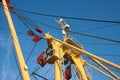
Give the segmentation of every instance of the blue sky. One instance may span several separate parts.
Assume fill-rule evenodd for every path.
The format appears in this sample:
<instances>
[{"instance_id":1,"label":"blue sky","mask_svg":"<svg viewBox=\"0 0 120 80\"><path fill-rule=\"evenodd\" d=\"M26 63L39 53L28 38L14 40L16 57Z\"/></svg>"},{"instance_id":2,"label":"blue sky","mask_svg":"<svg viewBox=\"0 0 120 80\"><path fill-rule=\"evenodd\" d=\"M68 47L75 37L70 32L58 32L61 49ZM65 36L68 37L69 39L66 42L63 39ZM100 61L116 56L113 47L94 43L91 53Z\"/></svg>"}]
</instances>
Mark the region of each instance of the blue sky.
<instances>
[{"instance_id":1,"label":"blue sky","mask_svg":"<svg viewBox=\"0 0 120 80\"><path fill-rule=\"evenodd\" d=\"M11 0L11 4L14 4L21 9L22 9L35 12L50 14L57 15L70 16L74 17L87 18L96 19L107 20L120 21L120 0L71 0L51 0L53 1L47 0L20 0ZM16 80L16 76L19 74L14 57L12 53L15 53L13 49L13 44L11 43L11 39L9 35L9 32L1 28L6 28L8 29L7 21L6 19L2 8L0 8L0 57L0 80ZM97 56L99 56L117 64L120 65L120 49L120 44L113 42L97 39L92 38L74 34L69 34L80 42L85 43L89 43L87 44L83 44L84 47L86 51L96 54L100 54ZM88 31L82 32L84 33L108 38L116 40L120 40L120 25L117 25L109 27L106 28ZM80 21L76 20L64 19L70 26L70 29L73 31L79 32L84 30L89 29L96 27L106 26L107 25L111 25L111 23L102 23L96 22ZM46 41L45 40L41 40L37 45L33 52L32 57L31 55L30 59L27 64L29 69L29 73L31 73L37 65L36 60L37 56L47 47ZM17 33L20 42L23 54L26 60L32 49L35 44L36 43L32 42L32 37L25 35L24 35ZM60 28L60 25L55 21L59 19L57 18L56 18L41 16L30 14L25 13L28 17L34 20L46 23L46 24L58 27ZM27 33L28 30L18 18L13 15L12 16L16 31ZM45 26L38 24L36 24L40 27L47 33L48 32L55 37L62 40L62 36L61 31L45 27ZM93 70L92 75L93 80L110 80L96 71ZM50 65L48 65L44 68L39 70L38 73L42 75L46 73L46 69L47 71ZM119 55L119 56L101 56L103 55ZM45 76L49 77L53 74L49 72L50 73ZM91 43L101 43L100 45L90 44ZM113 44L111 45L102 45L104 44ZM120 73L115 72L117 73L120 77ZM34 80L33 76L30 78ZM20 77L19 80L21 80Z\"/></svg>"}]
</instances>

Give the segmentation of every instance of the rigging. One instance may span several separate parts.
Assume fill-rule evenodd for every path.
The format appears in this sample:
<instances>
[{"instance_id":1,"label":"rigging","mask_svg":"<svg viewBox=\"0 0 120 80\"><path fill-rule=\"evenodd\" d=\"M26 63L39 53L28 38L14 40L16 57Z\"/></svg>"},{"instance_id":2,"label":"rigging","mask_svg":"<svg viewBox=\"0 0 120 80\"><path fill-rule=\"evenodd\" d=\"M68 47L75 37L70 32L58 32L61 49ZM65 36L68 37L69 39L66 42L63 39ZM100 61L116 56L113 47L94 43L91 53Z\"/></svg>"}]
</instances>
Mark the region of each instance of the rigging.
<instances>
[{"instance_id":1,"label":"rigging","mask_svg":"<svg viewBox=\"0 0 120 80\"><path fill-rule=\"evenodd\" d=\"M35 12L25 10L21 9L19 9L20 11L32 14L38 15L51 17L64 18L68 19L81 20L85 21L98 22L111 23L119 23L120 25L120 21L106 20L100 20L96 19L82 18L72 17L68 16L56 15L47 14Z\"/></svg>"}]
</instances>

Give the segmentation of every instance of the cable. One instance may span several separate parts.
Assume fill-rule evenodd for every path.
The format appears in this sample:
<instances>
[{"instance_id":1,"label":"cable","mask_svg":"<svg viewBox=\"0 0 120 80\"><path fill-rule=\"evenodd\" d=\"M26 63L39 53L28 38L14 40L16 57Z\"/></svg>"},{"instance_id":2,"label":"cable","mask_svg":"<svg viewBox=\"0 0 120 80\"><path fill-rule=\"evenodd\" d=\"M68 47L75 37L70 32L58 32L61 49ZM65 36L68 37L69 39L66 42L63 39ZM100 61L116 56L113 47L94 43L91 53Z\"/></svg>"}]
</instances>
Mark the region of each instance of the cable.
<instances>
[{"instance_id":1,"label":"cable","mask_svg":"<svg viewBox=\"0 0 120 80\"><path fill-rule=\"evenodd\" d=\"M120 57L120 55L108 54L94 54L96 55L103 56L107 56L116 57Z\"/></svg>"},{"instance_id":2,"label":"cable","mask_svg":"<svg viewBox=\"0 0 120 80\"><path fill-rule=\"evenodd\" d=\"M120 73L120 70L115 69L111 67L108 68L116 72Z\"/></svg>"},{"instance_id":3,"label":"cable","mask_svg":"<svg viewBox=\"0 0 120 80\"><path fill-rule=\"evenodd\" d=\"M18 80L19 76L22 76L21 75L21 71L19 71L19 75L17 78ZM15 41L17 40L13 38ZM16 62L17 62L17 61L16 60Z\"/></svg>"},{"instance_id":4,"label":"cable","mask_svg":"<svg viewBox=\"0 0 120 80\"><path fill-rule=\"evenodd\" d=\"M12 52L17 66L19 73L21 73L18 63L16 56L14 53L15 53L14 48L11 46L11 47L13 50L13 52ZM13 43L11 39L10 40L10 45L13 45L11 44ZM10 34L9 32L9 37L11 37ZM21 76L21 75L20 74L20 76Z\"/></svg>"},{"instance_id":5,"label":"cable","mask_svg":"<svg viewBox=\"0 0 120 80\"><path fill-rule=\"evenodd\" d=\"M37 69L37 65L36 68L33 72L37 72L41 67L40 65Z\"/></svg>"},{"instance_id":6,"label":"cable","mask_svg":"<svg viewBox=\"0 0 120 80\"><path fill-rule=\"evenodd\" d=\"M77 68L76 70L73 66L74 70L72 69L74 71L74 75L72 80L76 80L77 74L79 74L77 70Z\"/></svg>"},{"instance_id":7,"label":"cable","mask_svg":"<svg viewBox=\"0 0 120 80\"><path fill-rule=\"evenodd\" d=\"M48 80L52 80L52 78L54 75L53 73L48 79Z\"/></svg>"},{"instance_id":8,"label":"cable","mask_svg":"<svg viewBox=\"0 0 120 80\"><path fill-rule=\"evenodd\" d=\"M29 29L31 28L28 26L32 26L34 28L39 27L31 21L30 21L29 17L26 16L23 12L18 9L17 10L16 4L12 10L10 10L14 15L18 17L21 22Z\"/></svg>"},{"instance_id":9,"label":"cable","mask_svg":"<svg viewBox=\"0 0 120 80\"><path fill-rule=\"evenodd\" d=\"M48 79L40 75L35 73L34 71L33 74L45 80L49 80Z\"/></svg>"},{"instance_id":10,"label":"cable","mask_svg":"<svg viewBox=\"0 0 120 80\"><path fill-rule=\"evenodd\" d=\"M110 41L118 43L120 43L120 41L111 39L106 38L97 36L89 35L91 34L86 34L79 32L69 31L72 33L81 35L89 37L96 38L104 40ZM44 23L33 20L32 20L28 18L25 18L31 21L36 22L45 26L57 29L61 30L61 29L56 27L50 26ZM22 11L24 11L23 9ZM108 22L107 20L106 22ZM20 10L20 9L19 8L19 10Z\"/></svg>"},{"instance_id":11,"label":"cable","mask_svg":"<svg viewBox=\"0 0 120 80\"><path fill-rule=\"evenodd\" d=\"M38 67L37 69L37 65L35 69L30 75L31 78L31 76L35 77L33 73L37 72L37 70L38 70L42 67Z\"/></svg>"},{"instance_id":12,"label":"cable","mask_svg":"<svg viewBox=\"0 0 120 80\"><path fill-rule=\"evenodd\" d=\"M35 28L36 26L37 28L37 25L32 23L29 19L29 21L25 18L28 18L24 13L19 10L15 9L15 5L14 8L9 10L13 15L17 16L20 21L29 29L31 28L28 26L31 26ZM4 6L4 5L3 4L3 6ZM23 16L25 17L22 17ZM26 20L27 20L27 21L26 22Z\"/></svg>"},{"instance_id":13,"label":"cable","mask_svg":"<svg viewBox=\"0 0 120 80\"><path fill-rule=\"evenodd\" d=\"M10 10L12 14L16 16L16 18L17 16L19 20L29 29L30 29L30 28L26 21L25 22L25 18L21 16L22 15L17 12L18 11L13 10Z\"/></svg>"},{"instance_id":14,"label":"cable","mask_svg":"<svg viewBox=\"0 0 120 80\"><path fill-rule=\"evenodd\" d=\"M81 42L81 44L94 45L101 45L114 46L120 46L120 44L108 44L110 43L106 44L108 43L103 43L91 42Z\"/></svg>"},{"instance_id":15,"label":"cable","mask_svg":"<svg viewBox=\"0 0 120 80\"><path fill-rule=\"evenodd\" d=\"M32 49L30 53L25 61L27 63L33 52L37 44L36 42ZM20 72L16 79L17 80L18 80L19 77L21 73Z\"/></svg>"},{"instance_id":16,"label":"cable","mask_svg":"<svg viewBox=\"0 0 120 80\"><path fill-rule=\"evenodd\" d=\"M27 63L31 56L33 52L37 45L37 44L36 42L32 49L30 53L25 61Z\"/></svg>"},{"instance_id":17,"label":"cable","mask_svg":"<svg viewBox=\"0 0 120 80\"><path fill-rule=\"evenodd\" d=\"M94 22L98 22L111 23L119 23L120 25L120 21L106 20L100 20L96 19L82 18L72 17L68 16L56 15L47 14L34 12L21 9L18 9L21 11L27 13L38 15L51 17L55 17L60 18L61 17L62 18L71 19L78 20L89 21Z\"/></svg>"},{"instance_id":18,"label":"cable","mask_svg":"<svg viewBox=\"0 0 120 80\"><path fill-rule=\"evenodd\" d=\"M80 32L87 32L100 29L111 27L116 25L120 25L117 23L113 24L107 25L104 26L91 28L79 31Z\"/></svg>"},{"instance_id":19,"label":"cable","mask_svg":"<svg viewBox=\"0 0 120 80\"><path fill-rule=\"evenodd\" d=\"M25 33L16 31L16 33L21 33L19 34L28 35ZM10 29L5 29L7 28L0 27L1 29L10 31ZM0 6L3 7L3 5Z\"/></svg>"},{"instance_id":20,"label":"cable","mask_svg":"<svg viewBox=\"0 0 120 80\"><path fill-rule=\"evenodd\" d=\"M75 80L75 79L77 75L76 73L73 78L73 80Z\"/></svg>"},{"instance_id":21,"label":"cable","mask_svg":"<svg viewBox=\"0 0 120 80\"><path fill-rule=\"evenodd\" d=\"M114 71L119 73L120 71L120 70L113 68L110 66L104 63L103 63L105 66ZM83 56L84 58L88 60L93 62L93 63L95 63L95 64L94 64L91 64L95 66L100 68L100 67L96 65L97 64L94 62L92 60L87 56ZM110 56L110 55L109 54L109 56ZM119 57L120 57L120 56L119 55ZM90 63L90 62L89 61L89 63Z\"/></svg>"},{"instance_id":22,"label":"cable","mask_svg":"<svg viewBox=\"0 0 120 80\"><path fill-rule=\"evenodd\" d=\"M108 40L113 42L117 42L120 43L120 41L113 40L109 39L103 38L97 36L97 37L96 36L92 36L87 34L87 35L84 34L84 36L86 36L97 38L101 39ZM74 33L76 33L75 31ZM83 33L81 34L83 35ZM71 32L71 31L70 30L70 32ZM77 34L78 34L78 33L77 32ZM80 34L80 33L79 32L79 34Z\"/></svg>"},{"instance_id":23,"label":"cable","mask_svg":"<svg viewBox=\"0 0 120 80\"><path fill-rule=\"evenodd\" d=\"M12 50L13 48L13 55L18 69L19 73L21 73L18 63L16 56L14 53L15 53L14 50L15 48L11 46ZM12 45L13 41L12 40L11 41L12 37L10 33L10 30L5 28L0 27L0 28L5 30L8 31L9 37L10 39L11 37L9 44ZM5 23L4 24L8 26L6 23L7 22L3 20ZM5 16L5 15L4 14L4 16ZM3 19L4 19L4 18L3 17ZM22 33L21 32L21 34L22 34ZM13 39L14 39L14 38L13 37Z\"/></svg>"},{"instance_id":24,"label":"cable","mask_svg":"<svg viewBox=\"0 0 120 80\"><path fill-rule=\"evenodd\" d=\"M120 43L120 41L116 40L114 40L102 37L90 35L91 34L86 34L79 32L70 31L71 33L78 34L85 36L96 38L106 40L114 42ZM53 27L48 25L44 23L38 22L41 24L45 26L57 29L59 29L59 28ZM33 21L33 20L28 19L28 20ZM114 25L116 25L115 23ZM96 29L95 27L94 29ZM113 24L112 23L112 25L113 25ZM60 30L61 30L62 29L60 29Z\"/></svg>"},{"instance_id":25,"label":"cable","mask_svg":"<svg viewBox=\"0 0 120 80\"><path fill-rule=\"evenodd\" d=\"M104 43L92 42L80 42L74 38L72 36L72 40L80 46L83 47L82 43L83 44L92 45L101 45L114 46L120 46L120 44L116 44Z\"/></svg>"},{"instance_id":26,"label":"cable","mask_svg":"<svg viewBox=\"0 0 120 80\"><path fill-rule=\"evenodd\" d=\"M86 34L78 32L70 31L71 33L81 35L94 38L105 40L113 42L120 43L120 41L119 40L115 40L111 39L98 36L90 35L91 34Z\"/></svg>"},{"instance_id":27,"label":"cable","mask_svg":"<svg viewBox=\"0 0 120 80\"><path fill-rule=\"evenodd\" d=\"M51 69L52 68L52 64L46 72L45 74L44 72L45 76L46 78L46 76Z\"/></svg>"},{"instance_id":28,"label":"cable","mask_svg":"<svg viewBox=\"0 0 120 80\"><path fill-rule=\"evenodd\" d=\"M95 45L102 45L115 46L119 46L120 44L112 44L102 43L90 42L79 42L82 44ZM24 35L28 35L28 34L21 32L15 31L18 33ZM10 30L6 28L0 27L0 29L10 31Z\"/></svg>"},{"instance_id":29,"label":"cable","mask_svg":"<svg viewBox=\"0 0 120 80\"><path fill-rule=\"evenodd\" d=\"M23 35L28 35L28 34L21 32L17 31L15 32ZM10 31L10 30L6 28L0 27L0 29L8 31Z\"/></svg>"},{"instance_id":30,"label":"cable","mask_svg":"<svg viewBox=\"0 0 120 80\"><path fill-rule=\"evenodd\" d=\"M12 13L19 18L21 22L23 22L24 25L29 29L30 29L29 24L33 26L34 26L38 27L34 24L32 24L30 20L28 19L30 18L22 17L20 13L20 12L13 10L11 10ZM27 63L33 52L33 51L35 48L37 44L38 43L36 43L33 48L31 52L27 58L25 62ZM27 20L27 21L26 22L26 20ZM28 22L28 20L29 20L29 21ZM19 75L18 74L18 76L19 76Z\"/></svg>"},{"instance_id":31,"label":"cable","mask_svg":"<svg viewBox=\"0 0 120 80\"><path fill-rule=\"evenodd\" d=\"M111 70L115 71L116 72L120 73L120 70L113 68L110 66L104 63L103 64ZM89 62L91 59L87 56L82 56L87 59L89 58ZM95 66L99 67L100 66L94 65ZM109 54L108 56L110 56ZM119 55L119 57L120 57L120 56ZM93 62L93 61L92 60L92 62ZM95 63L95 62L94 61L94 63ZM93 64L92 63L92 65L93 65Z\"/></svg>"},{"instance_id":32,"label":"cable","mask_svg":"<svg viewBox=\"0 0 120 80\"><path fill-rule=\"evenodd\" d=\"M0 27L0 29L6 30L7 31L11 31L8 29ZM18 79L21 74L20 70L18 71L20 72L16 79L17 80L18 80ZM26 61L28 61L30 57L32 54L32 52L31 52ZM28 35L27 34L20 32L16 32L24 35ZM18 62L16 61L17 66L18 66ZM31 50L33 51L35 47L34 45L34 48ZM15 55L14 54L14 56L15 56ZM17 59L16 58L16 60L17 60ZM39 68L38 67L38 69L39 69ZM36 71L37 71L37 70L36 69Z\"/></svg>"},{"instance_id":33,"label":"cable","mask_svg":"<svg viewBox=\"0 0 120 80\"><path fill-rule=\"evenodd\" d=\"M37 80L38 80L34 74L33 77Z\"/></svg>"},{"instance_id":34,"label":"cable","mask_svg":"<svg viewBox=\"0 0 120 80\"><path fill-rule=\"evenodd\" d=\"M104 40L110 41L118 43L120 43L120 41L111 39L106 38L97 36L89 35L91 34L86 34L79 32L69 31L72 33L81 35L90 37L95 38L101 39ZM50 26L44 23L36 21L38 22L38 23L43 25L49 27L61 30L61 29L56 27ZM31 21L35 22L37 22L28 18L25 18Z\"/></svg>"},{"instance_id":35,"label":"cable","mask_svg":"<svg viewBox=\"0 0 120 80\"><path fill-rule=\"evenodd\" d=\"M101 73L107 77L113 79L111 80L115 80L115 78L114 78L110 75L103 71L92 65L88 63L86 63L87 65L91 67L97 71Z\"/></svg>"},{"instance_id":36,"label":"cable","mask_svg":"<svg viewBox=\"0 0 120 80\"><path fill-rule=\"evenodd\" d=\"M111 39L98 36L94 36L89 34L81 33L82 32L68 31L71 33L81 35L89 37L95 38L108 41L119 43L120 43L120 41L119 40L115 40ZM31 21L38 23L47 27L59 30L63 30L62 29L57 27L51 26L41 22L33 20L31 20Z\"/></svg>"}]
</instances>

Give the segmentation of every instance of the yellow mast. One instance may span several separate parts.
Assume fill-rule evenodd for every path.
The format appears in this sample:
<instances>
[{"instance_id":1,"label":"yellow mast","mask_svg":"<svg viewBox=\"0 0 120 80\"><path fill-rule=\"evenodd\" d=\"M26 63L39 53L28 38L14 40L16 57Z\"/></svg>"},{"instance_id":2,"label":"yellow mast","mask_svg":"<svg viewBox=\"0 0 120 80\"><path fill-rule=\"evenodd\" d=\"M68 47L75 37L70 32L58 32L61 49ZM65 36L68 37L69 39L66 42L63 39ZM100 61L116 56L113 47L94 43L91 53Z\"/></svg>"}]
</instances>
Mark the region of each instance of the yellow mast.
<instances>
[{"instance_id":1,"label":"yellow mast","mask_svg":"<svg viewBox=\"0 0 120 80\"><path fill-rule=\"evenodd\" d=\"M45 34L45 38L46 38L49 44L48 46L52 48L53 52L53 56L48 59L47 62L51 64L54 64L55 72L55 80L60 80L64 79L62 77L63 73L62 75L62 63L61 58L64 57L66 56L64 55L71 56L71 58L74 64L78 69L78 70L81 74L81 76L82 79L79 80L90 80L86 74L84 69L84 65L86 64L84 60L78 56L81 55L83 53L87 55L95 61L93 62L95 62L104 69L108 72L113 76L116 78L120 78L114 74L110 71L103 65L98 61L100 61L105 63L111 66L120 70L120 66L110 62L106 60L92 54L86 51L73 42L68 37L68 33L64 32L69 30L69 25L65 25L67 24L63 21L61 21L61 23L59 24L61 24L63 29L64 41L61 41L52 37L51 35L47 34ZM24 57L23 57L19 42L17 37L16 32L14 28L14 25L11 18L9 10L6 3L6 0L2 0L2 2L4 6L4 11L6 16L8 20L8 22L10 29L14 44L16 50L16 54L18 59L19 64L22 75L23 80L30 80L30 77L29 77L27 65L25 64ZM99 70L102 74L103 73L107 76L111 78L112 78L112 77L103 72Z\"/></svg>"},{"instance_id":2,"label":"yellow mast","mask_svg":"<svg viewBox=\"0 0 120 80\"><path fill-rule=\"evenodd\" d=\"M63 80L63 76L64 72L62 75L62 63L64 63L60 60L64 57L65 57L66 54L69 54L66 56L70 56L72 60L73 61L75 66L76 66L78 70L81 74L81 78L83 78L78 80L90 80L88 79L83 66L84 66L84 62L83 62L82 58L76 57L75 53L76 55L75 51L73 51L71 52L70 48L68 48L58 41L57 42L54 38L53 39L51 35L47 34L45 34L45 38L48 42L48 47L52 49L53 53L52 51L52 56L47 59L47 63L52 64L54 64L55 78L55 80ZM74 43L70 40L69 40L69 36L67 32L69 29L69 25L64 22L63 19L59 19L61 20L59 21L61 25L63 30L62 29L64 41L65 42L69 41L68 42L72 42L72 46L73 45L75 46L76 44ZM67 60L67 57L66 58Z\"/></svg>"},{"instance_id":3,"label":"yellow mast","mask_svg":"<svg viewBox=\"0 0 120 80\"><path fill-rule=\"evenodd\" d=\"M45 39L47 39L49 45L48 46L48 47L52 47L53 53L53 55L49 58L47 59L47 63L52 64L54 64L55 61L59 60L63 57L71 56L72 59L74 64L77 68L78 72L80 72L81 76L82 79L78 79L81 80L91 80L91 78L85 74L84 67L86 64L90 66L101 73L110 78L114 80L119 79L119 77L112 73L112 76L107 74L104 72L100 70L88 63L87 63L81 58L78 56L81 55L83 53L84 55L84 53L86 54L93 59L94 57L94 60L98 60L105 63L106 64L110 65L110 66L115 68L119 70L120 70L120 66L111 62L108 61L104 59L94 55L86 51L79 47L75 46L76 45L69 40L68 41L66 40L65 42L57 39L53 37L49 34L45 34ZM56 71L56 74L57 74L58 71L59 74L57 75L54 75L57 76L59 75L59 77L57 80L62 80L62 77L60 75L61 75L60 72L60 67L59 65L59 69L57 65ZM109 73L111 73L108 69L99 63L96 63ZM59 46L62 46L60 47L59 48L58 50L58 45ZM60 48L62 51L63 52L60 52ZM66 43L68 42L71 44ZM53 47L54 45L54 49ZM58 51L58 54L57 52ZM79 78L79 75L78 76Z\"/></svg>"},{"instance_id":4,"label":"yellow mast","mask_svg":"<svg viewBox=\"0 0 120 80\"><path fill-rule=\"evenodd\" d=\"M83 59L79 57L78 58L74 56L69 55L71 56L72 61L73 59L74 65L77 67L75 68L74 66L74 69L79 68L78 69L81 74L81 76L82 80L88 80L83 66L83 62L79 59ZM71 42L69 41L69 37L68 33L70 29L69 30L69 25L61 18L60 17L59 23L61 24L63 37L65 43L66 41ZM69 54L71 54L72 54L70 50L68 48L66 51L67 54L67 50ZM80 75L77 76L80 77ZM77 73L77 72L76 71L76 73ZM79 79L80 79L80 78L79 77Z\"/></svg>"},{"instance_id":5,"label":"yellow mast","mask_svg":"<svg viewBox=\"0 0 120 80\"><path fill-rule=\"evenodd\" d=\"M22 53L18 39L16 33L13 22L12 23L12 18L11 18L9 10L7 6L6 0L2 0L3 5L4 7L4 11L7 18L10 29L12 37L16 51L16 53L18 60L20 68L22 75L23 80L30 80L30 77L29 77L27 65L25 63L24 58L22 54Z\"/></svg>"},{"instance_id":6,"label":"yellow mast","mask_svg":"<svg viewBox=\"0 0 120 80\"><path fill-rule=\"evenodd\" d=\"M55 76L54 80L62 80L62 73L63 75L62 70L62 63L61 58L62 58L61 54L63 54L63 51L62 46L59 42L53 41L52 46L53 44L53 50L54 50L53 54L56 54L56 57L57 55L59 59L57 60L55 60L54 65L54 72Z\"/></svg>"},{"instance_id":7,"label":"yellow mast","mask_svg":"<svg viewBox=\"0 0 120 80\"><path fill-rule=\"evenodd\" d=\"M55 80L62 80L63 78L61 73L62 69L60 68L62 68L62 64L60 63L64 63L63 64L65 63L61 61L61 58L65 58L72 63L72 64L75 69L77 75L79 79L80 80L92 80L92 78L88 75L86 73L84 68L86 65L86 63L89 67L90 66L96 70L103 74L109 78L111 78L113 80L120 79L117 75L112 72L106 67L102 64L102 62L111 66L112 67L117 69L120 70L120 66L109 61L99 57L84 50L83 47L82 47L78 45L73 41L70 39L68 33L69 29L69 25L65 23L63 19L60 19L59 22L61 24L62 28L62 32L64 40L65 41L62 41L53 37L49 34L45 34L44 36L48 43L48 47L52 50L46 54L48 55L46 56L50 56L46 58L47 63L52 64L53 64L55 65L54 69L55 67ZM85 54L89 57L98 65L109 73L110 74L108 74L103 71L99 69L98 69L90 64L86 62L82 59L81 54Z\"/></svg>"}]
</instances>

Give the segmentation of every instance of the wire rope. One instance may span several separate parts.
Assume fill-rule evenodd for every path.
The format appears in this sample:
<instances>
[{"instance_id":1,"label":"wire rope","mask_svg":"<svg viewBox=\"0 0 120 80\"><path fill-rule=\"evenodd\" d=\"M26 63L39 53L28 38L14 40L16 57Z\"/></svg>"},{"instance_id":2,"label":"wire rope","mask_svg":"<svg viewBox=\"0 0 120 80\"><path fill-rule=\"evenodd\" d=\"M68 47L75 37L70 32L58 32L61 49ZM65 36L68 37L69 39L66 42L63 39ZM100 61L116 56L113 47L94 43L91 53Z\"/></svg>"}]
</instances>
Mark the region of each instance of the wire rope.
<instances>
[{"instance_id":1,"label":"wire rope","mask_svg":"<svg viewBox=\"0 0 120 80\"><path fill-rule=\"evenodd\" d=\"M13 52L12 52L17 66L19 73L21 73L18 62L15 54L14 47L11 46ZM13 43L11 39L10 40L10 45L14 44ZM9 34L9 38L11 38L10 33ZM20 76L21 76L21 75L20 74Z\"/></svg>"},{"instance_id":2,"label":"wire rope","mask_svg":"<svg viewBox=\"0 0 120 80\"><path fill-rule=\"evenodd\" d=\"M21 9L19 9L20 11L32 14L44 16L54 17L61 18L59 17L69 19L79 20L88 21L94 22L98 22L111 23L119 23L120 25L120 21L107 20L103 20L93 19L86 18L72 17L68 16L56 15L47 14L35 12L25 10Z\"/></svg>"},{"instance_id":3,"label":"wire rope","mask_svg":"<svg viewBox=\"0 0 120 80\"><path fill-rule=\"evenodd\" d=\"M72 31L68 31L74 34L82 35L85 36L95 38L105 40L114 42L119 43L120 43L120 41L119 40L115 40L111 39L98 36L96 36L92 35L79 32ZM45 26L56 29L60 30L62 29L52 26L50 26L44 23L40 22L27 18L26 19L30 20L28 21L36 22ZM20 9L19 8L19 10L20 10ZM107 22L107 21L106 20L106 22Z\"/></svg>"},{"instance_id":4,"label":"wire rope","mask_svg":"<svg viewBox=\"0 0 120 80\"><path fill-rule=\"evenodd\" d=\"M111 39L98 36L96 36L92 35L79 32L71 31L68 32L75 34L89 37L99 39L113 42L120 43L120 41L118 40ZM33 20L30 20L37 23L38 23L47 27L59 30L63 30L62 29L54 26L51 26L41 22Z\"/></svg>"},{"instance_id":5,"label":"wire rope","mask_svg":"<svg viewBox=\"0 0 120 80\"><path fill-rule=\"evenodd\" d=\"M100 29L98 30L102 29L112 27L120 24L116 23L115 23L113 24L108 25L97 27L91 28L79 31L80 32L87 32L95 30L96 30Z\"/></svg>"},{"instance_id":6,"label":"wire rope","mask_svg":"<svg viewBox=\"0 0 120 80\"><path fill-rule=\"evenodd\" d=\"M34 74L33 77L37 80L38 80Z\"/></svg>"},{"instance_id":7,"label":"wire rope","mask_svg":"<svg viewBox=\"0 0 120 80\"><path fill-rule=\"evenodd\" d=\"M11 30L5 28L1 28L7 31L9 36L9 38L11 38L9 41L10 46L13 52L13 57L14 55L15 62L17 66L19 73L21 73L18 63L16 56L14 53L16 53L14 51L14 47L11 46L13 42L12 43L12 39L15 39L13 38L12 37L9 31ZM5 25L9 26L8 25L6 22L6 21L3 20ZM3 6L2 5L2 7L3 7ZM5 15L4 14L4 16L5 16Z\"/></svg>"},{"instance_id":8,"label":"wire rope","mask_svg":"<svg viewBox=\"0 0 120 80\"><path fill-rule=\"evenodd\" d=\"M89 35L91 34L86 34L79 32L70 31L71 33L78 34L90 37L101 39L114 42L120 43L120 41L106 38L101 37L97 36ZM120 23L119 21L111 21L99 20L87 19L82 19L80 18L78 19L90 21L103 22L116 23ZM75 19L71 17L66 17L62 16L64 18ZM42 24L47 26L50 27L49 25L42 23ZM51 28L62 30L60 29L56 27L57 28L53 27ZM49 15L48 13L47 17ZM78 20L77 17L76 20ZM60 15L59 17L61 17ZM29 19L28 18L28 20L29 20Z\"/></svg>"},{"instance_id":9,"label":"wire rope","mask_svg":"<svg viewBox=\"0 0 120 80\"><path fill-rule=\"evenodd\" d=\"M120 44L116 44L104 43L91 42L80 42L81 44L94 45L102 45L115 46L119 46ZM22 32L16 31L18 33L24 35L29 35L27 34ZM6 28L0 27L0 29L10 31L10 30Z\"/></svg>"},{"instance_id":10,"label":"wire rope","mask_svg":"<svg viewBox=\"0 0 120 80\"><path fill-rule=\"evenodd\" d=\"M31 56L32 56L33 52L35 49L37 45L37 43L35 43L29 55L25 61L27 63Z\"/></svg>"},{"instance_id":11,"label":"wire rope","mask_svg":"<svg viewBox=\"0 0 120 80\"><path fill-rule=\"evenodd\" d=\"M52 64L46 72L45 74L44 72L45 76L43 77L47 77L46 76L51 69L52 68Z\"/></svg>"},{"instance_id":12,"label":"wire rope","mask_svg":"<svg viewBox=\"0 0 120 80\"><path fill-rule=\"evenodd\" d=\"M34 50L37 45L37 43L35 43L30 53L25 61L27 63L33 53ZM21 73L19 73L19 75L18 75L16 80L18 80L18 79Z\"/></svg>"}]
</instances>

